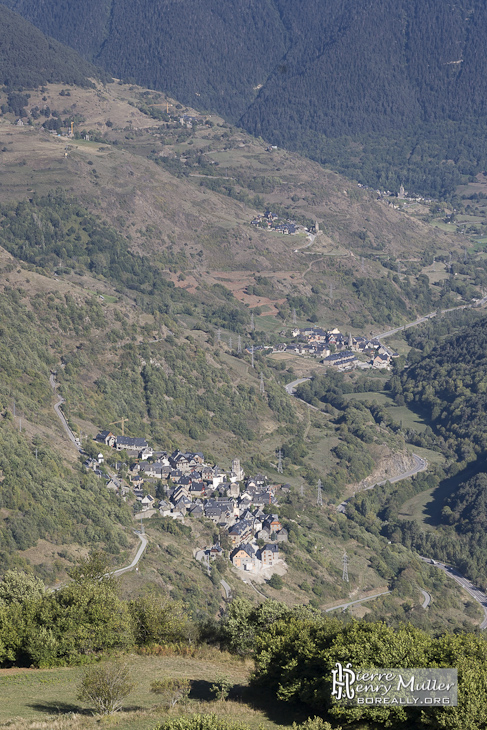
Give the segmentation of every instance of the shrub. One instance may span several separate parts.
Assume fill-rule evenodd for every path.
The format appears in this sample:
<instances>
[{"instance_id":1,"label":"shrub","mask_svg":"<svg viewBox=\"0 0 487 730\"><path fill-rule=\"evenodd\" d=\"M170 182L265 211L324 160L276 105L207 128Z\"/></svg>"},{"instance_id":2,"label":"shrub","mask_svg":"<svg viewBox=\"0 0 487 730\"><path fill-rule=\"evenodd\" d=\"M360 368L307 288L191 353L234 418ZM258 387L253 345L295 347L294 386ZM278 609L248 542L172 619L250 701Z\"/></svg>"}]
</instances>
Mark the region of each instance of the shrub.
<instances>
[{"instance_id":1,"label":"shrub","mask_svg":"<svg viewBox=\"0 0 487 730\"><path fill-rule=\"evenodd\" d=\"M191 683L189 679L181 678L165 678L165 679L152 682L150 688L151 692L161 695L162 699L162 703L168 707L173 707L178 702L187 698L191 689Z\"/></svg>"},{"instance_id":2,"label":"shrub","mask_svg":"<svg viewBox=\"0 0 487 730\"><path fill-rule=\"evenodd\" d=\"M197 714L190 716L185 716L171 719L157 725L153 730L250 730L249 726L242 723L234 722L221 718L214 714L202 715Z\"/></svg>"},{"instance_id":3,"label":"shrub","mask_svg":"<svg viewBox=\"0 0 487 730\"><path fill-rule=\"evenodd\" d=\"M102 715L110 715L120 710L124 700L132 690L134 686L130 679L129 670L127 664L111 663L97 666L91 666L83 675L78 690L78 699L88 702L94 705L98 713Z\"/></svg>"},{"instance_id":4,"label":"shrub","mask_svg":"<svg viewBox=\"0 0 487 730\"><path fill-rule=\"evenodd\" d=\"M211 686L210 690L217 700L224 701L228 697L230 690L232 686L232 682L228 678L224 676L216 677L215 683Z\"/></svg>"},{"instance_id":5,"label":"shrub","mask_svg":"<svg viewBox=\"0 0 487 730\"><path fill-rule=\"evenodd\" d=\"M284 584L282 577L276 574L273 574L269 580L268 583L269 586L277 590L281 590L283 588Z\"/></svg>"}]
</instances>

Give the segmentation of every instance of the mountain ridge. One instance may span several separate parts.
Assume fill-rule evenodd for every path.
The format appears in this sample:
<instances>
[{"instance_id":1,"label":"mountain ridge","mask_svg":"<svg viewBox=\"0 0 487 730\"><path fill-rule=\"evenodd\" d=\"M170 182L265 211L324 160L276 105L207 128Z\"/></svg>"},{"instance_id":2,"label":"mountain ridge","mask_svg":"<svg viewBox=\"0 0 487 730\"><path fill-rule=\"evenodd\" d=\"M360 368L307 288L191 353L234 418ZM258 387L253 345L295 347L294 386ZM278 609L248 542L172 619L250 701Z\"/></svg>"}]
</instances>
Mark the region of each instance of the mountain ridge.
<instances>
[{"instance_id":1,"label":"mountain ridge","mask_svg":"<svg viewBox=\"0 0 487 730\"><path fill-rule=\"evenodd\" d=\"M365 5L357 0L319 2L311 0L291 4L286 0L268 0L264 3L215 0L204 4L195 0L174 4L169 0L128 2L119 0L90 5L56 0L8 0L6 4L45 31L118 77L160 89L196 108L217 112L253 134L302 152L372 185L383 184L398 192L401 183L416 191L448 196L463 176L476 174L487 167L487 155L483 148L487 91L487 55L484 51L487 10L481 0L463 0L459 2L384 0ZM453 140L451 131L445 135L444 124L453 124ZM445 166L452 167L455 175L445 176Z\"/></svg>"},{"instance_id":2,"label":"mountain ridge","mask_svg":"<svg viewBox=\"0 0 487 730\"><path fill-rule=\"evenodd\" d=\"M47 37L33 25L18 14L10 10L4 5L0 3L0 82L10 88L21 86L31 88L50 82L72 84L84 87L92 85L90 78L107 78L106 73L89 63L68 47L53 39Z\"/></svg>"}]
</instances>

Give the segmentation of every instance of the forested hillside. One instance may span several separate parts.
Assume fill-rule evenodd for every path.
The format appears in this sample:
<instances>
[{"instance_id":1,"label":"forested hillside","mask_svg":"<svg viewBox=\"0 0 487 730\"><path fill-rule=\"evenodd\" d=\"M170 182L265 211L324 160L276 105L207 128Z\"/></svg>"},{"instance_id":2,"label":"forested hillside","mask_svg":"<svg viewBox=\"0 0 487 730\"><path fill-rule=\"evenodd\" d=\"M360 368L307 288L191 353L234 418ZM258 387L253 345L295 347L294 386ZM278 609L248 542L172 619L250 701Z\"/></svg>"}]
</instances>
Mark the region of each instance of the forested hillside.
<instances>
[{"instance_id":1,"label":"forested hillside","mask_svg":"<svg viewBox=\"0 0 487 730\"><path fill-rule=\"evenodd\" d=\"M465 613L465 604L453 587L437 586L419 564L409 571L411 556L334 511L345 489L396 458L408 461L402 429L392 429L382 411L333 399L322 411L309 410L282 387L320 362L271 348L292 338L292 324L337 327L359 333L405 322L436 308L470 304L486 279L483 255L473 251L465 262L464 238L432 228L428 220L416 220L385 201L297 154L272 148L214 115L201 115L165 94L127 84L95 82L94 89L54 84L25 91L0 90L3 176L0 187L0 285L5 295L4 378L2 382L4 473L2 537L5 563L27 565L52 583L88 545L102 545L119 565L126 561L134 516L132 491L125 506L110 496L102 478L85 471L54 413L48 371L55 370L65 416L89 456L103 452L107 473L126 480L128 458L90 439L102 428L116 428L124 418L126 436L146 437L156 449L200 450L211 463L227 468L237 455L248 475L262 470L273 482L289 481L292 490L280 500L279 512L288 533L288 543L280 549L287 563L286 581L261 587L270 598L280 595L291 604L307 601L320 608L351 593L341 578L341 554L351 549L350 580L356 594L380 592L386 583L394 592L369 603L374 614L439 630L449 621L466 628L479 620L475 610ZM224 559L213 567L211 577L192 559L195 547L219 539L213 525L197 519L181 526L157 516L146 527L151 540L139 578L185 601L195 615L215 614L222 600L220 580L224 574L234 592L252 595L253 589L240 583ZM449 610L422 612L420 586L431 583ZM268 210L295 230L287 236L267 225L264 213ZM322 479L323 510L316 505L317 480ZM159 484L146 484L155 500L162 496ZM135 577L128 576L128 593L140 590ZM283 476L277 474L277 451L282 450ZM16 125L17 109L25 126ZM312 232L318 219L320 234Z\"/></svg>"},{"instance_id":2,"label":"forested hillside","mask_svg":"<svg viewBox=\"0 0 487 730\"><path fill-rule=\"evenodd\" d=\"M0 82L13 90L20 86L30 88L50 82L59 82L84 86L91 85L89 78L108 78L105 73L80 57L68 47L51 38L47 37L30 23L0 4Z\"/></svg>"},{"instance_id":3,"label":"forested hillside","mask_svg":"<svg viewBox=\"0 0 487 730\"><path fill-rule=\"evenodd\" d=\"M398 190L402 183L411 191L448 196L464 175L473 175L487 167L484 124L487 75L485 33L487 9L481 0L464 0L460 2L384 0L366 6L358 0L292 3L285 0L268 0L264 3L214 0L209 4L193 0L180 3L112 0L96 4L42 0L9 0L5 3L44 30L117 76L164 90L196 108L214 110L269 141L296 149L368 184Z\"/></svg>"},{"instance_id":4,"label":"forested hillside","mask_svg":"<svg viewBox=\"0 0 487 730\"><path fill-rule=\"evenodd\" d=\"M436 345L428 356L403 372L400 378L395 378L392 382L394 393L414 408L422 411L461 463L484 457L487 447L486 433L487 377L487 321L484 317L456 336L448 338Z\"/></svg>"},{"instance_id":5,"label":"forested hillside","mask_svg":"<svg viewBox=\"0 0 487 730\"><path fill-rule=\"evenodd\" d=\"M100 325L100 309L96 302L88 301L85 307L75 306L73 301L55 305L51 300L46 308L38 306L44 297L28 299L25 293L7 284L0 294L1 329L0 352L1 373L0 402L0 509L2 517L0 525L0 553L3 566L26 564L18 553L34 546L42 539L60 545L75 542L81 545L91 545L102 542L108 552L117 555L130 544L122 528L130 525L131 517L127 507L101 487L95 475L75 469L63 459L63 454L53 443L49 371L57 362L49 330L67 335L82 322L86 332ZM56 572L49 560L38 560L38 574L52 581ZM3 278L9 277L8 270L2 269Z\"/></svg>"}]
</instances>

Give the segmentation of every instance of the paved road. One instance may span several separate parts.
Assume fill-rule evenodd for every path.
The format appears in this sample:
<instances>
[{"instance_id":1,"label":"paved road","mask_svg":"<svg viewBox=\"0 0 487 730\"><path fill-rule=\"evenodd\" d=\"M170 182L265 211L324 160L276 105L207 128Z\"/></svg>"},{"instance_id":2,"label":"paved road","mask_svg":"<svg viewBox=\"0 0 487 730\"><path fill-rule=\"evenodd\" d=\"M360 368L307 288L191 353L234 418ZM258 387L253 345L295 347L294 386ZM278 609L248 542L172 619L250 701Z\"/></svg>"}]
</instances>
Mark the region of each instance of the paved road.
<instances>
[{"instance_id":1,"label":"paved road","mask_svg":"<svg viewBox=\"0 0 487 730\"><path fill-rule=\"evenodd\" d=\"M454 568L440 562L432 560L423 556L417 556L424 562L433 565L444 572L448 576L454 580L476 601L481 605L484 612L484 618L479 627L481 629L487 629L487 595L466 578Z\"/></svg>"},{"instance_id":2,"label":"paved road","mask_svg":"<svg viewBox=\"0 0 487 730\"><path fill-rule=\"evenodd\" d=\"M232 595L231 588L227 582L222 579L220 582L225 592L225 595L226 599L231 599Z\"/></svg>"},{"instance_id":3,"label":"paved road","mask_svg":"<svg viewBox=\"0 0 487 730\"><path fill-rule=\"evenodd\" d=\"M435 318L438 314L436 311L428 314L418 319L403 326L370 337L379 340L393 335L400 331L413 327L425 322L429 319ZM443 314L464 309L482 306L487 303L487 297L484 298L475 303L471 304L462 305L441 310L440 314Z\"/></svg>"},{"instance_id":4,"label":"paved road","mask_svg":"<svg viewBox=\"0 0 487 730\"><path fill-rule=\"evenodd\" d=\"M63 428L71 441L80 453L82 449L68 425L67 421L60 407L65 401L62 397L58 395L58 400L54 407L55 412L62 424ZM52 373L50 376L50 384L52 388L55 395L57 395L56 391L57 385L55 378Z\"/></svg>"},{"instance_id":5,"label":"paved road","mask_svg":"<svg viewBox=\"0 0 487 730\"><path fill-rule=\"evenodd\" d=\"M138 531L134 531L141 541L141 545L139 547L136 555L134 559L130 565L124 567L111 572L107 575L117 576L129 571L137 565L140 560L148 542L146 537L140 534ZM68 585L68 582L57 585L49 590L53 591L57 591Z\"/></svg>"},{"instance_id":6,"label":"paved road","mask_svg":"<svg viewBox=\"0 0 487 730\"><path fill-rule=\"evenodd\" d=\"M302 383L309 381L312 378L307 377L301 378L294 381L284 386L288 394L294 396L298 400L304 404L309 408L316 411L321 412L319 408L308 403L302 399L297 397L294 392L296 387Z\"/></svg>"},{"instance_id":7,"label":"paved road","mask_svg":"<svg viewBox=\"0 0 487 730\"><path fill-rule=\"evenodd\" d=\"M306 377L295 380L288 384L284 386L289 395L293 395L295 390L297 386L305 382L310 380L312 378Z\"/></svg>"},{"instance_id":8,"label":"paved road","mask_svg":"<svg viewBox=\"0 0 487 730\"><path fill-rule=\"evenodd\" d=\"M116 570L110 573L110 575L117 576L129 571L133 569L137 565L141 558L147 546L148 542L147 538L139 532L135 530L135 533L139 538L141 542L135 557L133 561L127 566Z\"/></svg>"},{"instance_id":9,"label":"paved road","mask_svg":"<svg viewBox=\"0 0 487 730\"><path fill-rule=\"evenodd\" d=\"M317 234L314 234L308 233L307 237L308 239L308 243L294 250L294 253L297 253L309 247L313 244Z\"/></svg>"},{"instance_id":10,"label":"paved road","mask_svg":"<svg viewBox=\"0 0 487 730\"><path fill-rule=\"evenodd\" d=\"M404 479L409 478L426 469L428 465L427 461L418 455L413 453L412 455L415 462L414 468L406 472L404 472L395 477L375 483L359 491L354 495L345 500L337 506L337 511L344 513L348 502L361 491L366 491L374 488L374 487L383 485L387 483L395 483Z\"/></svg>"},{"instance_id":11,"label":"paved road","mask_svg":"<svg viewBox=\"0 0 487 730\"><path fill-rule=\"evenodd\" d=\"M326 609L326 612L330 612L338 609L342 609L344 610L350 606L368 601L384 595L390 594L390 591L383 591L383 592L357 600L345 603Z\"/></svg>"},{"instance_id":12,"label":"paved road","mask_svg":"<svg viewBox=\"0 0 487 730\"><path fill-rule=\"evenodd\" d=\"M431 601L431 595L423 589L419 589L422 594L424 598L424 600L422 604L422 608L427 608Z\"/></svg>"}]
</instances>

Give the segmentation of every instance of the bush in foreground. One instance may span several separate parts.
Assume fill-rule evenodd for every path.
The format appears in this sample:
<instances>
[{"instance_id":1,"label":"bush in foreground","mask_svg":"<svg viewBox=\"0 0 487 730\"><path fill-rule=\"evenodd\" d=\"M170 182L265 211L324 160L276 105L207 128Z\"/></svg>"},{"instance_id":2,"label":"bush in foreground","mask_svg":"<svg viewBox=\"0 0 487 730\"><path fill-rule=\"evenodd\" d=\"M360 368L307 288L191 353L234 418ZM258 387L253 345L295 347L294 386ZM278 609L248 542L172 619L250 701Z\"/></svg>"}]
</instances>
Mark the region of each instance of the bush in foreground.
<instances>
[{"instance_id":1,"label":"bush in foreground","mask_svg":"<svg viewBox=\"0 0 487 730\"><path fill-rule=\"evenodd\" d=\"M251 730L250 726L243 723L231 721L221 718L214 714L210 714L204 715L196 714L191 716L187 716L171 719L157 725L153 730ZM302 725L293 724L292 730L332 730L332 726L320 717L309 718ZM334 730L342 730L338 726Z\"/></svg>"},{"instance_id":2,"label":"bush in foreground","mask_svg":"<svg viewBox=\"0 0 487 730\"><path fill-rule=\"evenodd\" d=\"M90 667L83 675L78 690L78 699L88 702L94 706L100 715L110 715L120 710L124 700L132 690L134 686L130 679L129 669L126 664L111 663Z\"/></svg>"},{"instance_id":3,"label":"bush in foreground","mask_svg":"<svg viewBox=\"0 0 487 730\"><path fill-rule=\"evenodd\" d=\"M161 702L168 707L172 707L177 703L186 699L190 693L191 687L191 683L189 679L183 678L165 678L166 679L153 681L150 688L152 692L161 696Z\"/></svg>"}]
</instances>

